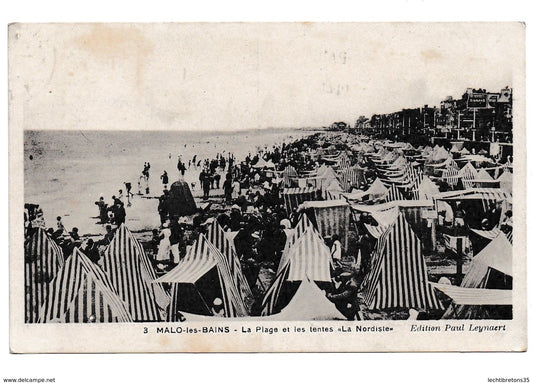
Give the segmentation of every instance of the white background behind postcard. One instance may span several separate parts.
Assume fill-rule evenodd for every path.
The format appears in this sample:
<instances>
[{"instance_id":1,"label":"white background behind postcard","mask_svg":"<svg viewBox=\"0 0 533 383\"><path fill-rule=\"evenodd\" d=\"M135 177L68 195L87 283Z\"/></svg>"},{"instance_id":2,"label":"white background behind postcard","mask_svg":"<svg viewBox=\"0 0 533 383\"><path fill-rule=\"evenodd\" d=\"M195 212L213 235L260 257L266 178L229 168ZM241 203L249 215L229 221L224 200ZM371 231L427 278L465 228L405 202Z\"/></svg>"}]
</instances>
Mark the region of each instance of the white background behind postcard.
<instances>
[{"instance_id":1,"label":"white background behind postcard","mask_svg":"<svg viewBox=\"0 0 533 383\"><path fill-rule=\"evenodd\" d=\"M225 380L248 380L269 381L286 378L287 370L298 373L299 379L330 380L348 374L350 380L360 378L377 380L442 381L486 381L486 377L526 377L531 370L526 364L527 354L502 354L450 355L446 354L358 355L228 355L208 356L186 355L89 355L82 356L70 355L9 355L8 350L8 316L6 311L0 318L2 328L1 377L57 377L57 381L112 381L110 377L132 381L159 380L165 377L176 377L172 379L195 378ZM93 2L76 5L77 11L70 14L66 10L72 8L72 4L59 2L9 4L9 12L3 13L4 24L13 21L88 21L97 20L101 21L224 20L314 20L318 21L341 20L347 21L368 20L529 20L526 8L517 3L484 2L483 7L465 5L462 1L452 1L431 6L423 2L403 2L383 4L365 4L364 11L355 6L340 7L334 2L328 2L329 11L308 3L303 7L269 2L258 8L244 2L234 7L227 3L223 4L174 6L174 12L156 2L151 2L151 7L134 10L131 4L126 7L105 2ZM2 307L8 308L8 272L6 258L1 299ZM230 360L239 372L222 378ZM2 171L7 184L7 144L5 144ZM7 216L7 188L2 188L4 216ZM3 243L7 243L7 221L3 221ZM7 91L2 96L7 106ZM390 89L383 89L384 97ZM7 141L7 128L3 138ZM434 97L429 95L422 102ZM7 60L3 60L1 65L6 65ZM7 34L2 41L7 42ZM412 100L416 105L420 100ZM409 365L417 368L404 368ZM496 6L490 11L490 5Z\"/></svg>"}]
</instances>

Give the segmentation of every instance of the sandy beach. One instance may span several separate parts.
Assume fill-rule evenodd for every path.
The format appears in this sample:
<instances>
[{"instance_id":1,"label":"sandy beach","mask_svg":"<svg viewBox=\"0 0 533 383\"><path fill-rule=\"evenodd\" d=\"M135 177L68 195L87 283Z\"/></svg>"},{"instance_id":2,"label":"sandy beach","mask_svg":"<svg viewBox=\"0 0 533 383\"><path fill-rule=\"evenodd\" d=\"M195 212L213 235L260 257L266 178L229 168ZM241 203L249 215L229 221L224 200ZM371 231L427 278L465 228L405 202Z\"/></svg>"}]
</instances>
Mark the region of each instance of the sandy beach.
<instances>
[{"instance_id":1,"label":"sandy beach","mask_svg":"<svg viewBox=\"0 0 533 383\"><path fill-rule=\"evenodd\" d=\"M150 195L135 195L126 209L126 224L134 232L147 231L159 226L157 199L162 193L163 187L160 176L165 169L169 176L169 185L180 177L176 167L179 157L187 166L190 159L196 154L197 161L215 157L217 153L233 153L238 160L242 159L249 153L255 153L258 147L268 147L291 138L295 139L311 133L302 130L290 129L275 129L226 133L216 132L165 132L159 131L130 133L123 131L106 132L86 131L26 131L24 150L24 195L26 203L37 203L42 207L47 225L54 225L56 216L61 216L67 229L77 227L80 233L88 235L99 235L105 232L103 225L98 225L98 210L94 203L102 195L109 204L113 195L118 195L119 188L125 192L124 182L131 182L133 194L138 192L138 180L145 162L150 162L151 167L149 181ZM186 171L184 179L190 184L196 183L192 193L197 197L201 195L198 179L200 169L192 166ZM213 190L212 195L222 194L220 190Z\"/></svg>"}]
</instances>

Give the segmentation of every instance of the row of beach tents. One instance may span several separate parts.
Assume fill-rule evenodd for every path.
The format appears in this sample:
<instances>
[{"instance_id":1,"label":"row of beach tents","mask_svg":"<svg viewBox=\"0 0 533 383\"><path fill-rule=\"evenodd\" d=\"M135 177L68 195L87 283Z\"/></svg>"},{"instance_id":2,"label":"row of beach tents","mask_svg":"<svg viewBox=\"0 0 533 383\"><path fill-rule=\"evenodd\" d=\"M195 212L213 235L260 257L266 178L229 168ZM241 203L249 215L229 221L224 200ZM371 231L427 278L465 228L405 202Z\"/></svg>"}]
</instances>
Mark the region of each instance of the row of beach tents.
<instances>
[{"instance_id":1,"label":"row of beach tents","mask_svg":"<svg viewBox=\"0 0 533 383\"><path fill-rule=\"evenodd\" d=\"M324 241L324 237L338 234L346 250L350 223L364 213L371 215L378 225L365 225L367 231L377 241L371 256L370 270L361 286L363 299L369 309L407 308L445 310L445 317L475 317L480 314L471 308L509 304L512 285L512 237L498 229L473 231L473 235L483 237L487 244L475 257L460 286L430 282L419 233L425 229L425 213L451 201L479 199L487 210L492 202L502 202L512 207L512 164L506 164L490 171L499 172L498 187L486 168L476 168L473 160L460 167L444 148L420 148L392 143L377 145L357 141L352 146L355 154L328 152L322 156L333 165L321 165L312 172L299 175L295 168L287 167L282 171L284 200L289 211L299 210L302 216L295 228L290 229L279 266L262 302L262 318L276 320L344 319L344 317L326 297L321 287L332 281L330 252ZM42 229L36 228L25 242L25 319L27 323L48 322L128 322L177 321L186 318L205 318L211 316L210 303L215 296L222 299L225 318L250 317L254 297L244 275L231 236L213 220L174 269L158 278L142 247L125 225L120 226L98 265L94 264L78 249L65 261L61 250ZM352 160L365 155L378 175L364 191L357 187L366 183L365 171ZM460 179L464 188L440 193L435 178L457 186ZM185 312L187 304L199 308L194 312ZM327 200L316 201L318 189ZM293 187L295 179L299 187ZM171 285L165 290L163 284Z\"/></svg>"}]
</instances>

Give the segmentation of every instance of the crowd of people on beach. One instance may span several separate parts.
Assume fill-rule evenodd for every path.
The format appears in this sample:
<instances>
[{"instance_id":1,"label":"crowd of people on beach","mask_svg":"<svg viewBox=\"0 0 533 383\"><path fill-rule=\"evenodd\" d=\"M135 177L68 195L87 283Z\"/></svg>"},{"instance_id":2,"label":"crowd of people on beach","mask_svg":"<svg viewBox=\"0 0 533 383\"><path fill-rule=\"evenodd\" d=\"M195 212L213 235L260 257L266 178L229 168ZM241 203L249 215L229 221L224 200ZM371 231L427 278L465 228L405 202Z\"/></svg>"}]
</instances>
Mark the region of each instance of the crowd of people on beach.
<instances>
[{"instance_id":1,"label":"crowd of people on beach","mask_svg":"<svg viewBox=\"0 0 533 383\"><path fill-rule=\"evenodd\" d=\"M187 164L179 155L176 168L183 187L196 193L198 206L193 212L176 215L171 205L175 203L169 175L165 169L160 177L163 192L158 198L157 210L160 226L152 229L151 238L142 242L159 276L175 268L186 255L189 248L215 219L231 238L244 275L254 295L255 303L251 315L260 315L262 298L269 287L260 276L261 272L273 276L279 268L286 242L291 232L297 225L303 213L294 206L291 210L281 194L287 186L282 175L286 168L298 169L299 174L312 173L328 162L327 156L311 155L311 149L317 149L318 134L291 142L260 149L255 155L249 154L239 162L232 153L217 154L213 159L200 159L194 154ZM371 213L361 212L353 223L347 243L341 244L340 232L322 238L330 250L332 283L323 287L327 297L349 319L357 319L359 310L358 295L361 285L371 269L371 256L377 241L366 228L377 224ZM76 227L69 231L64 227L61 217L57 217L56 227L46 229L47 233L61 248L67 258L77 246L95 263L99 262L106 247L112 240L116 229L126 222L126 209L134 198L130 182L124 182L126 194L121 188L108 205L103 196L93 203L98 207L98 224L105 225L106 234L97 240L81 238ZM457 202L453 209L447 204L436 213L439 235L467 236L470 228L477 228L488 231L497 226L506 234L512 232L512 210L505 210L501 203L491 202L485 210L466 202ZM362 171L362 177L353 186L348 180L344 187L346 195L362 193L379 178L379 170L367 157L360 154L352 157L348 166L357 165ZM26 204L25 216L26 230L30 231L34 225L44 225L43 213L38 205ZM150 162L145 162L139 181L139 194L149 195ZM369 199L363 196L362 203L369 206L388 202L384 195ZM456 189L444 180L434 179L439 193ZM183 179L190 169L198 173L197 180L187 183ZM323 201L327 199L319 187L312 201ZM350 151L350 146L337 142L335 152ZM425 247L431 239L422 233L420 238ZM213 190L222 191L213 194Z\"/></svg>"},{"instance_id":2,"label":"crowd of people on beach","mask_svg":"<svg viewBox=\"0 0 533 383\"><path fill-rule=\"evenodd\" d=\"M306 140L288 144L284 144L260 151L255 155L248 155L238 164L230 153L227 157L219 154L213 159L196 162L196 166L202 165L198 180L203 190L202 201L206 202L207 208L199 210L188 223L169 215L168 205L170 197L169 190L165 187L159 200L158 209L161 226L157 229L153 229L149 247L156 270L161 273L167 272L177 265L185 255L188 248L209 225L215 218L224 231L234 233L233 242L248 284L255 287L256 302L260 302L260 296L267 288L258 276L262 267L272 274L277 270L287 238L287 233L297 225L301 215L296 208L288 212L282 196L281 178L275 176L274 172L254 167L260 159L276 162L280 172L288 165L304 170L310 170L317 165L310 157L303 154L302 147ZM324 239L331 250L333 262L333 274L337 283L328 293L328 297L333 301L345 302L352 301L357 292L364 273L368 272L371 249L365 236L351 244L362 257L359 273L349 269L343 261L346 252L342 248L337 234ZM223 199L210 197L210 190L223 188ZM209 210L212 202L218 203L221 207L216 210ZM358 308L352 304L349 316L354 316ZM165 172L161 177L164 185L166 180ZM256 307L255 315L259 313L260 307ZM180 160L178 170L184 165ZM322 196L318 195L317 200L323 200ZM352 259L352 263L356 263L358 259ZM355 251L350 247L350 254ZM194 155L192 162L197 161Z\"/></svg>"},{"instance_id":3,"label":"crowd of people on beach","mask_svg":"<svg viewBox=\"0 0 533 383\"><path fill-rule=\"evenodd\" d=\"M83 238L79 232L79 228L73 227L69 232L64 224L61 216L56 217L55 227L47 227L43 218L43 213L39 205L28 203L25 206L25 240L27 241L31 238L34 231L38 228L43 229L52 240L61 248L63 255L66 260L72 254L75 248L82 250L89 259L95 263L98 264L105 249L113 239L115 230L110 223L105 226L106 232L103 237L96 241L92 238ZM108 217L113 214L109 211L109 215L105 215ZM113 221L115 225L117 221Z\"/></svg>"}]
</instances>

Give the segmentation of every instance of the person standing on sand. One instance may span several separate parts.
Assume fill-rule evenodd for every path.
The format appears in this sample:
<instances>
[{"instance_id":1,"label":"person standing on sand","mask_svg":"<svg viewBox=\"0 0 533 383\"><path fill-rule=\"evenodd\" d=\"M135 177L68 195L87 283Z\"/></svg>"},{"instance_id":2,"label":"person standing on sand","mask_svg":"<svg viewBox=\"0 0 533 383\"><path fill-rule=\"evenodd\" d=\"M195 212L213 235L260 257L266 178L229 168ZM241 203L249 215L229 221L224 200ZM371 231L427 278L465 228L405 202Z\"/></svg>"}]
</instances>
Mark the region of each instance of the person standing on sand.
<instances>
[{"instance_id":1,"label":"person standing on sand","mask_svg":"<svg viewBox=\"0 0 533 383\"><path fill-rule=\"evenodd\" d=\"M169 191L164 189L164 193L159 197L158 212L160 217L160 221L162 225L163 225L166 220L168 216L168 207Z\"/></svg>"},{"instance_id":2,"label":"person standing on sand","mask_svg":"<svg viewBox=\"0 0 533 383\"><path fill-rule=\"evenodd\" d=\"M170 252L171 248L170 241L171 231L167 222L165 222L159 236L160 241L159 243L159 247L156 258L158 264L158 268L162 270L170 261Z\"/></svg>"},{"instance_id":3,"label":"person standing on sand","mask_svg":"<svg viewBox=\"0 0 533 383\"><path fill-rule=\"evenodd\" d=\"M178 161L177 168L182 177L184 177L184 176L186 169L186 168L180 157Z\"/></svg>"},{"instance_id":4,"label":"person standing on sand","mask_svg":"<svg viewBox=\"0 0 533 383\"><path fill-rule=\"evenodd\" d=\"M142 195L143 194L142 191L142 185L144 182L144 175L141 175L138 180L138 195Z\"/></svg>"},{"instance_id":5,"label":"person standing on sand","mask_svg":"<svg viewBox=\"0 0 533 383\"><path fill-rule=\"evenodd\" d=\"M168 181L169 181L167 173L165 169L163 173L160 177L162 181L163 185L163 189L166 190L167 190Z\"/></svg>"},{"instance_id":6,"label":"person standing on sand","mask_svg":"<svg viewBox=\"0 0 533 383\"><path fill-rule=\"evenodd\" d=\"M107 210L107 205L104 200L104 196L100 196L99 201L97 201L94 203L98 206L99 210L100 223L102 224L106 223L108 219Z\"/></svg>"},{"instance_id":7,"label":"person standing on sand","mask_svg":"<svg viewBox=\"0 0 533 383\"><path fill-rule=\"evenodd\" d=\"M128 205L126 206L131 206L130 197L130 195L133 199L133 194L131 191L132 186L130 182L124 182L125 187L126 189L126 193L127 201Z\"/></svg>"},{"instance_id":8,"label":"person standing on sand","mask_svg":"<svg viewBox=\"0 0 533 383\"><path fill-rule=\"evenodd\" d=\"M210 185L211 183L210 176L206 168L200 173L199 179L202 185L203 191L204 191L203 198L204 200L208 200L209 198Z\"/></svg>"},{"instance_id":9,"label":"person standing on sand","mask_svg":"<svg viewBox=\"0 0 533 383\"><path fill-rule=\"evenodd\" d=\"M62 219L59 215L57 218L57 229L55 233L56 234L59 236L64 234L65 232L66 234L66 230L63 224Z\"/></svg>"},{"instance_id":10,"label":"person standing on sand","mask_svg":"<svg viewBox=\"0 0 533 383\"><path fill-rule=\"evenodd\" d=\"M333 262L336 264L340 263L340 262L342 258L342 247L341 243L337 234L334 234L331 239L332 240L331 255Z\"/></svg>"},{"instance_id":11,"label":"person standing on sand","mask_svg":"<svg viewBox=\"0 0 533 383\"><path fill-rule=\"evenodd\" d=\"M126 210L125 212L124 204L117 198L115 201L115 212L114 217L117 227L120 227L120 225L125 223L126 215Z\"/></svg>"},{"instance_id":12,"label":"person standing on sand","mask_svg":"<svg viewBox=\"0 0 533 383\"><path fill-rule=\"evenodd\" d=\"M221 188L220 187L220 182L221 176L217 171L214 176L214 185L215 183L214 187L217 189Z\"/></svg>"},{"instance_id":13,"label":"person standing on sand","mask_svg":"<svg viewBox=\"0 0 533 383\"><path fill-rule=\"evenodd\" d=\"M236 179L235 179L232 184L232 199L237 199L241 193L241 187L240 182Z\"/></svg>"},{"instance_id":14,"label":"person standing on sand","mask_svg":"<svg viewBox=\"0 0 533 383\"><path fill-rule=\"evenodd\" d=\"M227 173L226 178L223 184L224 194L226 202L229 203L231 202L232 186L232 184L231 175Z\"/></svg>"}]
</instances>

